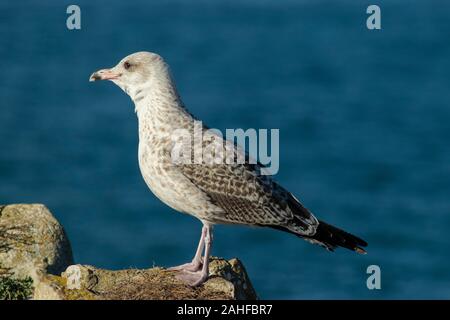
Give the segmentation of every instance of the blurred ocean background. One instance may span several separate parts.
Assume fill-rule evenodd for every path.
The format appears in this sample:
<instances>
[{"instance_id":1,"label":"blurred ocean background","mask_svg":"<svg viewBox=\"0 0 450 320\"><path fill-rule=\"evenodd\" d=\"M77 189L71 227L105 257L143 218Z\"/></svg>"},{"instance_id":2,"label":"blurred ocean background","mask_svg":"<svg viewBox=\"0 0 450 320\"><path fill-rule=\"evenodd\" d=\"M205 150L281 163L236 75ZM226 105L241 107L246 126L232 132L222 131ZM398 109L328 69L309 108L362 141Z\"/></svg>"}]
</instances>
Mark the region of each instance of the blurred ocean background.
<instances>
[{"instance_id":1,"label":"blurred ocean background","mask_svg":"<svg viewBox=\"0 0 450 320\"><path fill-rule=\"evenodd\" d=\"M0 3L0 203L45 203L65 227L71 241L76 261L112 269L175 265L191 260L202 227L196 219L176 213L151 194L140 175L137 159L137 123L132 101L112 83L88 83L92 71L115 65L123 56L142 50L158 52L170 64L183 100L191 111L210 126L218 128L280 128L280 169L277 180L292 192L320 218L361 236L369 242L368 255L360 256L343 249L330 253L288 234L267 229L221 226L216 228L213 256L238 257L243 261L261 298L286 299L373 299L450 298L450 79L450 1L375 1L382 9L382 31L369 31L366 27L368 1L268 1L250 0L109 2L80 0L76 1L20 1ZM70 3L81 6L82 30L70 32L66 27L66 8ZM372 264L380 265L383 289L370 291L366 286L366 267Z\"/></svg>"}]
</instances>

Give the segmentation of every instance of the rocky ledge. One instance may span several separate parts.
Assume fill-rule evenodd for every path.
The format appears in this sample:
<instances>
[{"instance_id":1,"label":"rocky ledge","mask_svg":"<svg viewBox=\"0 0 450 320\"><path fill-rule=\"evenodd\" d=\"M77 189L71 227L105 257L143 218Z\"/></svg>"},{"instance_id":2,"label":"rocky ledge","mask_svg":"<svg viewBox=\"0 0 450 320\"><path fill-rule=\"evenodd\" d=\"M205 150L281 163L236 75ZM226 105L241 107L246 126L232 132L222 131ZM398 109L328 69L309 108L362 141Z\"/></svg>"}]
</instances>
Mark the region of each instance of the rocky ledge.
<instances>
[{"instance_id":1,"label":"rocky ledge","mask_svg":"<svg viewBox=\"0 0 450 320\"><path fill-rule=\"evenodd\" d=\"M242 263L237 259L226 260L221 258L212 258L209 266L211 275L204 284L196 288L191 288L177 279L174 272L157 267L146 269L130 269L114 271L101 269L87 265L74 264L70 243L63 228L44 205L36 204L19 204L15 205L0 206L0 299L102 300L137 299L210 299L245 300L258 299Z\"/></svg>"}]
</instances>

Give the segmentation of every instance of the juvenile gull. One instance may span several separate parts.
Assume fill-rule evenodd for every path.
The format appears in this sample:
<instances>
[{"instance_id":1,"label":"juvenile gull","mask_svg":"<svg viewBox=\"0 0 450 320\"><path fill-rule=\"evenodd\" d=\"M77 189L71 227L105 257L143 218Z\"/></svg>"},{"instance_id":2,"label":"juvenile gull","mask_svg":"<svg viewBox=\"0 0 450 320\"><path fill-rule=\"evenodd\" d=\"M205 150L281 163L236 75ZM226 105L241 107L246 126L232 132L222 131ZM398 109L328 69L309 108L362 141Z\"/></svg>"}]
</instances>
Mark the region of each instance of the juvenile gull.
<instances>
[{"instance_id":1,"label":"juvenile gull","mask_svg":"<svg viewBox=\"0 0 450 320\"><path fill-rule=\"evenodd\" d=\"M170 75L168 66L159 55L148 52L138 52L125 57L113 68L100 70L91 74L90 81L101 80L111 80L129 95L134 102L139 124L139 145L138 150L139 166L144 180L153 193L167 205L178 211L192 215L199 219L203 224L199 245L192 261L170 269L176 271L179 278L194 286L202 284L208 277L208 265L212 241L212 229L215 224L234 224L270 227L294 234L310 242L318 244L331 251L338 247L343 247L359 253L366 253L363 249L367 244L364 240L319 220L290 193L268 176L261 174L262 166L247 162L242 164L176 163L172 160L171 152L174 145L173 134L181 128L193 133L195 119L183 105ZM217 141L231 148L236 156L244 156L242 150L203 127L202 130L206 137L203 146Z\"/></svg>"}]
</instances>

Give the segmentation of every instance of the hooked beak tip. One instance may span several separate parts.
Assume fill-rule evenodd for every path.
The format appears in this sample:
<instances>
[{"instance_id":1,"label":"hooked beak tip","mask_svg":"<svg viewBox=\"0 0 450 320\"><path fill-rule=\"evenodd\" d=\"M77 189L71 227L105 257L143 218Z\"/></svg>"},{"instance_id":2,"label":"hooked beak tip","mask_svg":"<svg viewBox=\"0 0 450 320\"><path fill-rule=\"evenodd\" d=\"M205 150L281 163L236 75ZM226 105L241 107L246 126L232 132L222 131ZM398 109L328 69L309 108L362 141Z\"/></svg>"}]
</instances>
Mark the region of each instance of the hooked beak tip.
<instances>
[{"instance_id":1,"label":"hooked beak tip","mask_svg":"<svg viewBox=\"0 0 450 320\"><path fill-rule=\"evenodd\" d=\"M103 69L98 71L97 71L92 74L89 79L90 82L101 80L113 80L118 78L119 76L119 74L114 73L112 70L108 69Z\"/></svg>"},{"instance_id":2,"label":"hooked beak tip","mask_svg":"<svg viewBox=\"0 0 450 320\"><path fill-rule=\"evenodd\" d=\"M96 72L92 74L89 79L89 82L93 82L99 80L101 80L101 78L98 74L97 72Z\"/></svg>"}]
</instances>

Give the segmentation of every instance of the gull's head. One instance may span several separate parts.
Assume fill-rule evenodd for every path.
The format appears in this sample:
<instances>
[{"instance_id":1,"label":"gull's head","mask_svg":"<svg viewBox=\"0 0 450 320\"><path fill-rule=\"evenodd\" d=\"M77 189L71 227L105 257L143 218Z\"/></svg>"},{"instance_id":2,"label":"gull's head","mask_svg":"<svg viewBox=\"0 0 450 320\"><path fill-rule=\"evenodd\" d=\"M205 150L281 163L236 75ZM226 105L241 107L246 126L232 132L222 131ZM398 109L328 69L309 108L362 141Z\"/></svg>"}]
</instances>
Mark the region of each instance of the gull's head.
<instances>
[{"instance_id":1,"label":"gull's head","mask_svg":"<svg viewBox=\"0 0 450 320\"><path fill-rule=\"evenodd\" d=\"M163 77L167 74L167 67L163 59L157 54L149 52L136 52L124 58L115 66L111 68L103 69L96 71L90 76L89 81L105 80L109 80L113 82L121 88L128 94L132 94L136 90L143 86L153 78L155 79Z\"/></svg>"}]
</instances>

